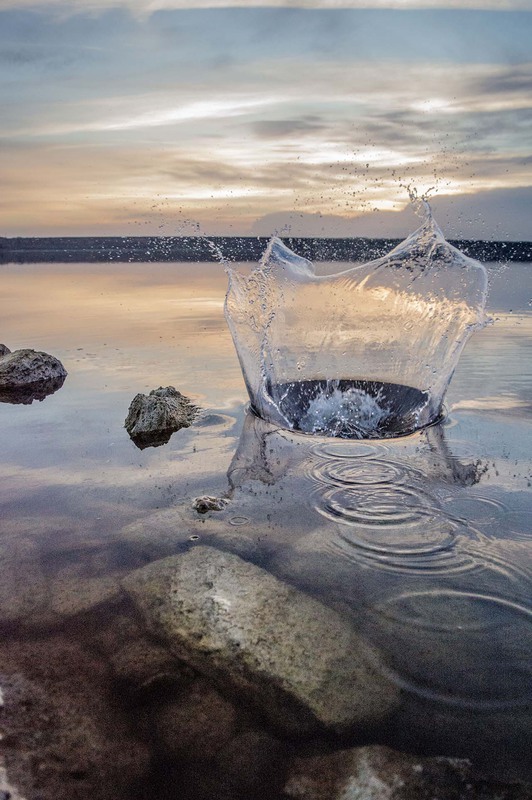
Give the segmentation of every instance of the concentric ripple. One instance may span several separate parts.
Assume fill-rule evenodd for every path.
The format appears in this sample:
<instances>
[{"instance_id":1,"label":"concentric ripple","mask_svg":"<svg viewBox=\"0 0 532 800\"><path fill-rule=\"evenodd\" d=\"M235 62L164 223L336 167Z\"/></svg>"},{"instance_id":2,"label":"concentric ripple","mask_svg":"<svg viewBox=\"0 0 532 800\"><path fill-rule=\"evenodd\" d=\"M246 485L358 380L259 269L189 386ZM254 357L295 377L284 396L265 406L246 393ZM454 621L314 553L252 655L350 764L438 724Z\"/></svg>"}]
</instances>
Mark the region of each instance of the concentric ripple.
<instances>
[{"instance_id":1,"label":"concentric ripple","mask_svg":"<svg viewBox=\"0 0 532 800\"><path fill-rule=\"evenodd\" d=\"M423 472L416 449L415 461L388 457L391 445L383 455L380 445L372 443L328 442L314 447L307 474L315 483L313 502L315 510L335 525L326 546L335 555L359 565L386 572L415 575L448 575L482 569L484 565L478 555L484 537L468 520L475 516L467 513L467 500L462 508L456 509L450 496L444 498L444 509L436 495L427 491L430 480Z\"/></svg>"},{"instance_id":2,"label":"concentric ripple","mask_svg":"<svg viewBox=\"0 0 532 800\"><path fill-rule=\"evenodd\" d=\"M444 499L443 503L443 507L448 506L452 511L454 516L466 519L474 519L477 524L481 523L502 521L508 513L508 509L506 505L497 499L480 495L471 495L464 497L456 497L456 495L452 495Z\"/></svg>"},{"instance_id":3,"label":"concentric ripple","mask_svg":"<svg viewBox=\"0 0 532 800\"><path fill-rule=\"evenodd\" d=\"M337 486L320 493L320 500L315 510L335 522L355 526L400 526L404 528L413 525L418 525L420 521L429 525L427 518L433 512L438 513L434 507L435 499L414 488L400 485L378 484L358 487L349 487Z\"/></svg>"},{"instance_id":4,"label":"concentric ripple","mask_svg":"<svg viewBox=\"0 0 532 800\"><path fill-rule=\"evenodd\" d=\"M388 453L389 449L386 445L380 444L376 444L365 441L333 440L320 443L311 448L311 453L318 458L330 458L355 460L360 459L383 457Z\"/></svg>"},{"instance_id":5,"label":"concentric ripple","mask_svg":"<svg viewBox=\"0 0 532 800\"><path fill-rule=\"evenodd\" d=\"M340 486L349 486L383 484L397 484L405 481L410 475L405 466L398 463L375 458L364 458L353 462L345 459L330 459L314 466L311 473L311 477L324 483Z\"/></svg>"},{"instance_id":6,"label":"concentric ripple","mask_svg":"<svg viewBox=\"0 0 532 800\"><path fill-rule=\"evenodd\" d=\"M338 530L329 543L330 550L357 564L386 572L405 573L418 576L423 575L450 574L478 569L479 563L466 548L462 548L461 543L474 533L460 522L428 512L423 520L419 519L419 524L406 529L402 525L375 527L372 526Z\"/></svg>"},{"instance_id":7,"label":"concentric ripple","mask_svg":"<svg viewBox=\"0 0 532 800\"><path fill-rule=\"evenodd\" d=\"M402 643L393 647L386 672L389 678L406 691L440 703L487 711L525 708L532 699L532 663L529 656L532 643L532 610L530 606L494 594L441 588L422 591L406 592L379 604L380 617L389 619L392 627L387 626L387 640ZM422 662L415 657L421 646L424 656Z\"/></svg>"}]
</instances>

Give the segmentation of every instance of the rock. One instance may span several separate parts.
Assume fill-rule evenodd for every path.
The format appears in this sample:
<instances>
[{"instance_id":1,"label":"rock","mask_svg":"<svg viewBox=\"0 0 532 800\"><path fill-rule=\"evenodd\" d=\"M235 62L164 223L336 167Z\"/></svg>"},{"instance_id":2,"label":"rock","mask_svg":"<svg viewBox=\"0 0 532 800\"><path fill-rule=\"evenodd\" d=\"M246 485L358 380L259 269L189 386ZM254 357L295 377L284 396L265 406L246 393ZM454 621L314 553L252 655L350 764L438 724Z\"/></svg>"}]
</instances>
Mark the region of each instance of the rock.
<instances>
[{"instance_id":1,"label":"rock","mask_svg":"<svg viewBox=\"0 0 532 800\"><path fill-rule=\"evenodd\" d=\"M61 387L67 375L67 371L58 359L46 353L27 349L22 349L0 355L0 401L4 402L30 404L34 400L41 400Z\"/></svg>"},{"instance_id":2,"label":"rock","mask_svg":"<svg viewBox=\"0 0 532 800\"><path fill-rule=\"evenodd\" d=\"M186 509L188 515L183 508L173 507L151 513L125 526L117 532L117 537L120 542L121 547L128 551L128 554L144 562L158 559L174 554L190 541L191 536L198 536L202 531L203 523L191 509ZM195 517L196 524L192 524Z\"/></svg>"},{"instance_id":3,"label":"rock","mask_svg":"<svg viewBox=\"0 0 532 800\"><path fill-rule=\"evenodd\" d=\"M241 791L252 792L262 789L274 780L281 772L280 768L284 757L290 748L264 731L253 729L248 729L239 734L220 750L217 756L217 761L221 774L232 784ZM258 794L252 796L262 796Z\"/></svg>"},{"instance_id":4,"label":"rock","mask_svg":"<svg viewBox=\"0 0 532 800\"><path fill-rule=\"evenodd\" d=\"M144 639L137 639L127 643L116 652L110 655L110 661L116 677L119 681L134 691L146 689L162 680L177 681L180 677L180 671L179 666L171 656L168 651L154 643Z\"/></svg>"},{"instance_id":5,"label":"rock","mask_svg":"<svg viewBox=\"0 0 532 800\"><path fill-rule=\"evenodd\" d=\"M260 560L261 550L252 537L244 533L238 526L234 527L227 519L216 516L197 515L189 508L175 506L148 515L126 526L118 531L117 538L123 551L127 551L130 557L146 562L174 555L192 542L198 542L198 546L203 544L234 553L249 561Z\"/></svg>"},{"instance_id":6,"label":"rock","mask_svg":"<svg viewBox=\"0 0 532 800\"><path fill-rule=\"evenodd\" d=\"M135 396L130 406L125 422L125 427L134 443L141 449L150 446L159 446L168 442L172 434L181 428L190 426L199 410L183 395L172 386L152 390L148 396L140 393Z\"/></svg>"},{"instance_id":7,"label":"rock","mask_svg":"<svg viewBox=\"0 0 532 800\"><path fill-rule=\"evenodd\" d=\"M119 583L116 577L108 576L84 577L76 573L79 571L66 568L58 573L50 582L50 611L62 617L69 617L81 613L87 612L99 606L117 599L120 591Z\"/></svg>"},{"instance_id":8,"label":"rock","mask_svg":"<svg viewBox=\"0 0 532 800\"><path fill-rule=\"evenodd\" d=\"M347 621L335 612L237 556L204 546L195 546L186 553L154 562L130 574L122 583L141 613L148 630L162 640L177 657L216 681L230 692L237 692L261 708L274 724L294 734L306 733L323 727L331 731L342 732L364 729L383 720L396 703L398 691L385 680L379 670L379 655L357 635Z\"/></svg>"},{"instance_id":9,"label":"rock","mask_svg":"<svg viewBox=\"0 0 532 800\"><path fill-rule=\"evenodd\" d=\"M10 353L11 353L11 351L6 345L2 344L0 344L0 357L1 357Z\"/></svg>"},{"instance_id":10,"label":"rock","mask_svg":"<svg viewBox=\"0 0 532 800\"><path fill-rule=\"evenodd\" d=\"M185 697L179 697L158 707L154 714L154 723L155 743L163 752L164 756L181 760L198 762L211 760L218 752L235 734L236 711L232 705L202 680L195 682Z\"/></svg>"},{"instance_id":11,"label":"rock","mask_svg":"<svg viewBox=\"0 0 532 800\"><path fill-rule=\"evenodd\" d=\"M28 621L39 615L43 608L47 608L48 598L48 589L46 580L41 567L41 555L40 550L36 542L28 537L15 535L4 536L0 538L0 572L2 576L0 583L0 622L9 623Z\"/></svg>"},{"instance_id":12,"label":"rock","mask_svg":"<svg viewBox=\"0 0 532 800\"><path fill-rule=\"evenodd\" d=\"M506 784L485 779L474 771L468 760L442 757L425 758L402 753L380 746L368 746L336 752L331 754L295 759L290 769L288 779L284 789L284 796L301 800L434 800L522 800L530 800L532 796L532 787L521 784Z\"/></svg>"},{"instance_id":13,"label":"rock","mask_svg":"<svg viewBox=\"0 0 532 800\"><path fill-rule=\"evenodd\" d=\"M136 738L136 732L119 704L113 701L107 664L60 634L43 640L3 642L0 682L3 691L5 706L1 721L3 750L9 779L27 800L83 800L92 797L102 800L125 800L137 795L136 791L148 778L150 755L145 743Z\"/></svg>"},{"instance_id":14,"label":"rock","mask_svg":"<svg viewBox=\"0 0 532 800\"><path fill-rule=\"evenodd\" d=\"M192 507L200 514L204 514L210 511L222 511L228 505L229 501L227 498L221 497L215 497L206 495L195 498L192 503Z\"/></svg>"},{"instance_id":15,"label":"rock","mask_svg":"<svg viewBox=\"0 0 532 800\"><path fill-rule=\"evenodd\" d=\"M9 782L3 759L0 756L0 800L24 800L17 790Z\"/></svg>"}]
</instances>

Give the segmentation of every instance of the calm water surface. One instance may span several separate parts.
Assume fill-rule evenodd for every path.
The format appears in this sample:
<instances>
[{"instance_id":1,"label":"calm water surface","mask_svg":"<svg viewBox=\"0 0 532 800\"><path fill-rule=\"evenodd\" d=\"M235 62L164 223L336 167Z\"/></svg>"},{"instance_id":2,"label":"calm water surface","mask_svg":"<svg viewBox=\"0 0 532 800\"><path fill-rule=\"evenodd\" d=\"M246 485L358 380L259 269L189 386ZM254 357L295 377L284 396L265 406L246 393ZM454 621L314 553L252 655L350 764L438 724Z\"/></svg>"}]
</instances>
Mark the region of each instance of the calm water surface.
<instances>
[{"instance_id":1,"label":"calm water surface","mask_svg":"<svg viewBox=\"0 0 532 800\"><path fill-rule=\"evenodd\" d=\"M471 756L499 771L530 775L532 680L532 501L532 264L512 264L504 270L490 265L492 325L470 339L446 397L447 416L442 424L410 437L382 442L352 442L297 435L275 430L246 412L247 395L222 311L226 282L222 267L212 264L104 264L1 266L0 340L13 350L24 347L46 350L61 359L69 373L62 390L32 405L0 404L2 431L0 463L1 538L7 565L23 539L38 549L41 571L49 582L66 567L83 588L90 579L123 575L138 564L138 541L129 541L122 528L138 519L158 519L165 510L175 510L175 532L152 530L150 558L235 535L254 544L253 558L269 570L340 610L383 652L388 676L403 689L401 708L376 738L400 748ZM138 450L122 426L134 394L172 384L208 412L198 423L173 435L167 446ZM4 588L4 625L21 618L28 631L48 623L50 589L14 613ZM200 517L190 505L197 495L228 493L232 500L224 511Z\"/></svg>"}]
</instances>

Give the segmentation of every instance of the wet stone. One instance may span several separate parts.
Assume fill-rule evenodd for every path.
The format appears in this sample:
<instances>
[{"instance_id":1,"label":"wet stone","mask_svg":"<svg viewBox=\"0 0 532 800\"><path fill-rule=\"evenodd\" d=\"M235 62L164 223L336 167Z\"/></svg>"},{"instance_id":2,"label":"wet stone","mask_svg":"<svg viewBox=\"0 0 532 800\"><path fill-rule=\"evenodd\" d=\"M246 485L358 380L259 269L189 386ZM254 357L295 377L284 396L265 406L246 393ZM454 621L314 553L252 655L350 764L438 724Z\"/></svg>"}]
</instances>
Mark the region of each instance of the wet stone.
<instances>
[{"instance_id":1,"label":"wet stone","mask_svg":"<svg viewBox=\"0 0 532 800\"><path fill-rule=\"evenodd\" d=\"M231 524L226 514L198 517L191 508L173 507L149 515L122 528L117 536L122 548L129 550L132 556L149 561L175 554L192 543L204 544L239 555L246 560L257 560L260 556L260 548L251 536Z\"/></svg>"},{"instance_id":2,"label":"wet stone","mask_svg":"<svg viewBox=\"0 0 532 800\"><path fill-rule=\"evenodd\" d=\"M0 756L0 800L24 800L16 788L10 784L4 761Z\"/></svg>"},{"instance_id":3,"label":"wet stone","mask_svg":"<svg viewBox=\"0 0 532 800\"><path fill-rule=\"evenodd\" d=\"M175 553L187 543L192 535L201 534L203 526L198 525L197 517L190 508L188 518L182 508L169 508L148 515L126 526L119 531L117 537L123 547L130 551L132 555L147 560L159 559ZM196 517L196 524L193 523L193 517Z\"/></svg>"},{"instance_id":4,"label":"wet stone","mask_svg":"<svg viewBox=\"0 0 532 800\"><path fill-rule=\"evenodd\" d=\"M232 554L220 552L211 547L195 546L186 553L160 560L130 574L122 583L143 617L148 631L164 641L175 655L228 690L259 706L274 725L292 734L307 733L322 728L339 733L363 729L382 722L397 702L398 691L381 675L379 654L357 635L343 617L297 590L283 583L265 571Z\"/></svg>"},{"instance_id":5,"label":"wet stone","mask_svg":"<svg viewBox=\"0 0 532 800\"><path fill-rule=\"evenodd\" d=\"M264 731L256 729L249 729L240 733L219 751L217 758L217 763L226 780L242 791L256 792L266 785L272 783L282 772L282 763L286 754L290 752L290 747Z\"/></svg>"},{"instance_id":6,"label":"wet stone","mask_svg":"<svg viewBox=\"0 0 532 800\"><path fill-rule=\"evenodd\" d=\"M168 442L172 434L180 429L191 425L199 411L189 400L172 386L154 389L147 395L140 393L136 395L131 403L124 425L134 443L141 449L151 446L159 446Z\"/></svg>"},{"instance_id":7,"label":"wet stone","mask_svg":"<svg viewBox=\"0 0 532 800\"><path fill-rule=\"evenodd\" d=\"M46 353L29 349L21 349L13 352L0 353L0 402L29 404L35 400L41 400L61 387L67 375L67 371L58 359Z\"/></svg>"},{"instance_id":8,"label":"wet stone","mask_svg":"<svg viewBox=\"0 0 532 800\"><path fill-rule=\"evenodd\" d=\"M187 761L210 761L234 735L237 715L234 706L202 680L197 680L184 697L180 696L157 707L153 716L155 744L164 756Z\"/></svg>"},{"instance_id":9,"label":"wet stone","mask_svg":"<svg viewBox=\"0 0 532 800\"><path fill-rule=\"evenodd\" d=\"M36 543L28 537L13 536L5 536L0 539L0 570L2 577L0 584L0 621L9 623L16 622L29 621L34 614L39 614L48 603L48 588L40 563L40 552Z\"/></svg>"},{"instance_id":10,"label":"wet stone","mask_svg":"<svg viewBox=\"0 0 532 800\"><path fill-rule=\"evenodd\" d=\"M101 800L119 800L134 796L133 788L146 779L149 766L149 752L145 744L137 739L127 719L118 706L110 701L108 670L105 662L58 634L43 641L5 642L2 649L2 664L0 678L4 702L0 725L3 751L10 783L18 787L21 796L29 800L57 800L61 798L81 800L97 796Z\"/></svg>"},{"instance_id":11,"label":"wet stone","mask_svg":"<svg viewBox=\"0 0 532 800\"><path fill-rule=\"evenodd\" d=\"M133 690L139 690L146 689L163 680L178 680L180 676L179 666L167 651L156 644L145 639L138 639L126 643L116 652L111 654L110 661L116 678L129 688Z\"/></svg>"},{"instance_id":12,"label":"wet stone","mask_svg":"<svg viewBox=\"0 0 532 800\"><path fill-rule=\"evenodd\" d=\"M62 617L67 617L86 612L100 605L116 600L121 589L118 580L112 576L104 576L85 578L76 574L76 570L63 569L53 578L50 584L50 611Z\"/></svg>"},{"instance_id":13,"label":"wet stone","mask_svg":"<svg viewBox=\"0 0 532 800\"><path fill-rule=\"evenodd\" d=\"M434 800L522 800L530 800L532 796L532 786L521 784L506 784L486 779L475 771L468 760L442 757L425 758L398 752L382 746L370 746L340 751L326 755L295 759L290 769L288 779L284 789L284 796L298 800Z\"/></svg>"},{"instance_id":14,"label":"wet stone","mask_svg":"<svg viewBox=\"0 0 532 800\"><path fill-rule=\"evenodd\" d=\"M204 514L210 511L222 511L227 505L229 501L225 498L206 495L195 498L192 503L192 507L200 514Z\"/></svg>"}]
</instances>

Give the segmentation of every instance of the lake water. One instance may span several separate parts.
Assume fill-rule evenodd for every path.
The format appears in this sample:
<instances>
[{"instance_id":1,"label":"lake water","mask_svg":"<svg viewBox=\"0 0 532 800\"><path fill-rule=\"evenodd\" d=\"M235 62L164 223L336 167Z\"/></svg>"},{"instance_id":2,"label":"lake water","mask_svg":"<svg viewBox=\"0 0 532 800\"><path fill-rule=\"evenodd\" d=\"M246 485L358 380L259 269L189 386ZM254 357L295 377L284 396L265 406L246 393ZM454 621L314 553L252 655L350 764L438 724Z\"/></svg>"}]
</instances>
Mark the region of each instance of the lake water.
<instances>
[{"instance_id":1,"label":"lake water","mask_svg":"<svg viewBox=\"0 0 532 800\"><path fill-rule=\"evenodd\" d=\"M447 394L445 421L413 436L385 441L346 441L279 432L248 413L245 386L222 311L227 279L219 264L1 265L0 340L13 350L26 346L58 356L69 372L63 388L43 401L25 405L0 404L0 544L4 578L0 593L0 622L9 665L39 682L32 649L59 635L66 653L71 643L93 653L96 624L105 628L120 602L114 589L123 576L145 562L203 543L239 550L238 536L256 563L342 613L382 653L388 678L401 688L401 705L383 727L372 732L372 740L410 751L471 757L498 776L532 778L530 751L532 712L532 264L488 265L492 284L488 307L494 322L468 342ZM134 394L171 384L207 411L192 427L176 432L164 447L137 449L122 426ZM200 515L191 506L195 496L226 494L232 498L223 511ZM134 523L144 519L151 534L142 540ZM64 656L64 669L76 673L79 662ZM100 623L84 615L99 607ZM192 780L186 795L195 797Z\"/></svg>"}]
</instances>

